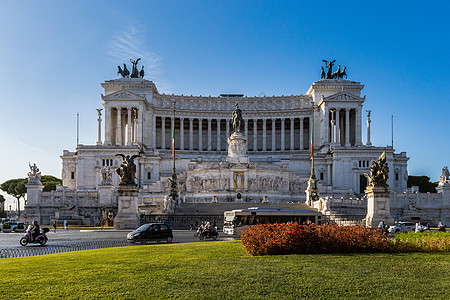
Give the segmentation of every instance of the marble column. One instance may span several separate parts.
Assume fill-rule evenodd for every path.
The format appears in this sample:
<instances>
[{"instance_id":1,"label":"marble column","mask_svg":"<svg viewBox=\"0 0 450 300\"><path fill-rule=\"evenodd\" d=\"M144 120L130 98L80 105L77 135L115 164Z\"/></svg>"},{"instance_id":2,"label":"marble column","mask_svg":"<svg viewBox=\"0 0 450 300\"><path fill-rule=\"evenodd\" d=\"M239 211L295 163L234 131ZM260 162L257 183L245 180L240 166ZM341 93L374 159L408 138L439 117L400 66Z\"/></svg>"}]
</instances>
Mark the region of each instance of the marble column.
<instances>
[{"instance_id":1,"label":"marble column","mask_svg":"<svg viewBox=\"0 0 450 300\"><path fill-rule=\"evenodd\" d=\"M161 126L161 149L165 149L166 148L165 141L165 121L166 117L161 117L161 123L162 121Z\"/></svg>"},{"instance_id":2,"label":"marble column","mask_svg":"<svg viewBox=\"0 0 450 300\"><path fill-rule=\"evenodd\" d=\"M101 134L101 123L102 121L100 113L98 116L98 136L97 145L102 145Z\"/></svg>"},{"instance_id":3,"label":"marble column","mask_svg":"<svg viewBox=\"0 0 450 300\"><path fill-rule=\"evenodd\" d=\"M254 128L253 137L253 151L257 151L257 119L253 119L253 130Z\"/></svg>"},{"instance_id":4,"label":"marble column","mask_svg":"<svg viewBox=\"0 0 450 300\"><path fill-rule=\"evenodd\" d=\"M331 174L331 163L327 163L327 183L328 185L332 185Z\"/></svg>"},{"instance_id":5,"label":"marble column","mask_svg":"<svg viewBox=\"0 0 450 300\"><path fill-rule=\"evenodd\" d=\"M300 117L300 132L299 136L300 140L300 150L303 150L304 148L304 137L303 133L304 129L304 123L303 125L304 120L303 116L301 119Z\"/></svg>"},{"instance_id":6,"label":"marble column","mask_svg":"<svg viewBox=\"0 0 450 300\"><path fill-rule=\"evenodd\" d=\"M283 117L281 120L281 151L285 151L285 120Z\"/></svg>"},{"instance_id":7,"label":"marble column","mask_svg":"<svg viewBox=\"0 0 450 300\"><path fill-rule=\"evenodd\" d=\"M126 145L131 145L132 131L132 126L131 113L132 109L129 107L125 109L127 109L127 138Z\"/></svg>"},{"instance_id":8,"label":"marble column","mask_svg":"<svg viewBox=\"0 0 450 300\"><path fill-rule=\"evenodd\" d=\"M207 119L208 129L207 146L207 151L211 151L212 149L212 139L211 135L212 137L212 132L211 125L212 121L211 119Z\"/></svg>"},{"instance_id":9,"label":"marble column","mask_svg":"<svg viewBox=\"0 0 450 300\"><path fill-rule=\"evenodd\" d=\"M112 127L111 116L111 108L105 105L105 145L111 145L111 131Z\"/></svg>"},{"instance_id":10,"label":"marble column","mask_svg":"<svg viewBox=\"0 0 450 300\"><path fill-rule=\"evenodd\" d=\"M199 135L198 138L198 150L202 151L203 150L202 135L202 119L198 119L199 126L198 135Z\"/></svg>"},{"instance_id":11,"label":"marble column","mask_svg":"<svg viewBox=\"0 0 450 300\"><path fill-rule=\"evenodd\" d=\"M227 117L226 122L226 139L227 141L230 136L230 121ZM228 150L228 143L226 143L226 150Z\"/></svg>"},{"instance_id":12,"label":"marble column","mask_svg":"<svg viewBox=\"0 0 450 300\"><path fill-rule=\"evenodd\" d=\"M355 141L357 146L362 146L362 116L361 107L358 107L356 110L356 117L355 124L356 128L355 129L356 137Z\"/></svg>"},{"instance_id":13,"label":"marble column","mask_svg":"<svg viewBox=\"0 0 450 300\"><path fill-rule=\"evenodd\" d=\"M220 125L221 121L220 119L217 119L217 127L216 125L217 131L217 151L221 151L220 139L221 137Z\"/></svg>"},{"instance_id":14,"label":"marble column","mask_svg":"<svg viewBox=\"0 0 450 300\"><path fill-rule=\"evenodd\" d=\"M263 145L263 149L261 150L266 151L267 151L267 128L266 130L267 120L265 119L261 120L263 121L263 135L262 137L263 141L262 139Z\"/></svg>"},{"instance_id":15,"label":"marble column","mask_svg":"<svg viewBox=\"0 0 450 300\"><path fill-rule=\"evenodd\" d=\"M323 128L324 140L324 144L327 145L330 143L329 129L330 125L329 114L330 113L329 109L327 105L325 105L324 110L324 124Z\"/></svg>"},{"instance_id":16,"label":"marble column","mask_svg":"<svg viewBox=\"0 0 450 300\"><path fill-rule=\"evenodd\" d=\"M345 133L345 145L346 147L350 147L350 116L349 118L350 113L350 109L346 108L345 111L346 113L345 118L346 116Z\"/></svg>"},{"instance_id":17,"label":"marble column","mask_svg":"<svg viewBox=\"0 0 450 300\"><path fill-rule=\"evenodd\" d=\"M248 139L248 120L244 120L244 133L246 138Z\"/></svg>"},{"instance_id":18,"label":"marble column","mask_svg":"<svg viewBox=\"0 0 450 300\"><path fill-rule=\"evenodd\" d=\"M271 122L272 120L272 131L271 133L272 137L272 141L271 150L272 152L276 151L276 143L275 139L276 135L275 136L276 123L276 119L272 119Z\"/></svg>"},{"instance_id":19,"label":"marble column","mask_svg":"<svg viewBox=\"0 0 450 300\"><path fill-rule=\"evenodd\" d=\"M371 139L371 124L370 115L368 115L367 124L367 141L366 146L372 146Z\"/></svg>"},{"instance_id":20,"label":"marble column","mask_svg":"<svg viewBox=\"0 0 450 300\"><path fill-rule=\"evenodd\" d=\"M341 135L340 118L340 110L338 107L336 110L336 142L340 147L341 145Z\"/></svg>"},{"instance_id":21,"label":"marble column","mask_svg":"<svg viewBox=\"0 0 450 300\"><path fill-rule=\"evenodd\" d=\"M184 150L184 118L180 118L180 150Z\"/></svg>"},{"instance_id":22,"label":"marble column","mask_svg":"<svg viewBox=\"0 0 450 300\"><path fill-rule=\"evenodd\" d=\"M295 146L294 139L294 118L291 118L290 121L290 150L293 151L294 149L294 144Z\"/></svg>"},{"instance_id":23,"label":"marble column","mask_svg":"<svg viewBox=\"0 0 450 300\"><path fill-rule=\"evenodd\" d=\"M117 140L116 141L116 145L122 145L122 128L121 113L122 109L123 108L119 107L117 109L117 123L116 136Z\"/></svg>"},{"instance_id":24,"label":"marble column","mask_svg":"<svg viewBox=\"0 0 450 300\"><path fill-rule=\"evenodd\" d=\"M189 150L192 151L193 151L193 118L189 118Z\"/></svg>"},{"instance_id":25,"label":"marble column","mask_svg":"<svg viewBox=\"0 0 450 300\"><path fill-rule=\"evenodd\" d=\"M156 128L156 117L154 114L152 117L152 139L153 149L156 149L156 143L157 139L156 137L157 133Z\"/></svg>"}]
</instances>

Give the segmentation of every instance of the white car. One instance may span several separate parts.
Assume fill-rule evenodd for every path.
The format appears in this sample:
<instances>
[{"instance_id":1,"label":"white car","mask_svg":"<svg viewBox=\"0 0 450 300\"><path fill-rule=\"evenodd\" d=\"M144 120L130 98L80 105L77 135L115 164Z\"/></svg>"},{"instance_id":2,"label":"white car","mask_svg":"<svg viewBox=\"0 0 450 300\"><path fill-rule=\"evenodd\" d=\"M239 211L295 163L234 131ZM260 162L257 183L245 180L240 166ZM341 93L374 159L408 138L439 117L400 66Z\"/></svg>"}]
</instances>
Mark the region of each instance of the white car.
<instances>
[{"instance_id":1,"label":"white car","mask_svg":"<svg viewBox=\"0 0 450 300\"><path fill-rule=\"evenodd\" d=\"M401 232L405 232L414 231L416 226L414 222L399 222L394 225L389 227L388 232L394 234Z\"/></svg>"}]
</instances>

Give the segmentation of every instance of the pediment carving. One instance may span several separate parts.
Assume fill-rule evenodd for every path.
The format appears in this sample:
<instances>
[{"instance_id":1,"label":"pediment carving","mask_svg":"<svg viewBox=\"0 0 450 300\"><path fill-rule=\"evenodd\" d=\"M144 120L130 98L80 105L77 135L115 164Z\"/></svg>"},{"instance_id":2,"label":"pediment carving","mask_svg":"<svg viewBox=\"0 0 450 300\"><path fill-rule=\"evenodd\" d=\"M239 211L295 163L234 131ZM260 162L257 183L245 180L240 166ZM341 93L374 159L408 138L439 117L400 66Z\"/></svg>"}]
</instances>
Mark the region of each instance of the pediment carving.
<instances>
[{"instance_id":1,"label":"pediment carving","mask_svg":"<svg viewBox=\"0 0 450 300\"><path fill-rule=\"evenodd\" d=\"M365 99L350 93L344 92L339 92L339 93L325 97L324 98L325 101L356 101L360 102L365 100Z\"/></svg>"},{"instance_id":2,"label":"pediment carving","mask_svg":"<svg viewBox=\"0 0 450 300\"><path fill-rule=\"evenodd\" d=\"M147 100L143 96L133 93L129 91L123 90L119 90L119 91L112 93L106 96L102 96L102 98L104 101L113 100Z\"/></svg>"}]
</instances>

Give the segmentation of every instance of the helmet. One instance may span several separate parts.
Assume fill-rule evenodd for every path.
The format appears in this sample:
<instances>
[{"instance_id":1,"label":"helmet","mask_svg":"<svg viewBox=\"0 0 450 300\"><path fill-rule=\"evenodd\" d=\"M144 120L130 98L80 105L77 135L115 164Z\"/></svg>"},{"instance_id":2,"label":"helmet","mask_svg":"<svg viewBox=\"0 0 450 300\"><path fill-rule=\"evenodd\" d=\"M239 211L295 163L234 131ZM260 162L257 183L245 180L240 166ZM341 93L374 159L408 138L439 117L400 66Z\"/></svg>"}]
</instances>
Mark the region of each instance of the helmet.
<instances>
[{"instance_id":1,"label":"helmet","mask_svg":"<svg viewBox=\"0 0 450 300\"><path fill-rule=\"evenodd\" d=\"M38 223L35 219L32 223L33 225L37 225Z\"/></svg>"}]
</instances>

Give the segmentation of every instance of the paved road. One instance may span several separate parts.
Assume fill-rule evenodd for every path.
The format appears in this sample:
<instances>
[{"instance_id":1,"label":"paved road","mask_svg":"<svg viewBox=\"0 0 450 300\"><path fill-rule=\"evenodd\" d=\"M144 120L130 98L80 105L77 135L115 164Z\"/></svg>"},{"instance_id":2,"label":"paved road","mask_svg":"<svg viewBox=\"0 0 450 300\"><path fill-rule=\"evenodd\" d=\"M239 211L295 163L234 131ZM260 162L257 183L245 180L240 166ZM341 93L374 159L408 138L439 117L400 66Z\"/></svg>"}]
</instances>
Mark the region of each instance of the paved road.
<instances>
[{"instance_id":1,"label":"paved road","mask_svg":"<svg viewBox=\"0 0 450 300\"><path fill-rule=\"evenodd\" d=\"M47 245L52 246L65 246L74 243L104 240L126 240L126 234L132 230L123 231L107 230L70 230L66 231L62 230L57 230L56 234L52 231L47 233L48 241ZM0 249L22 248L20 247L19 240L25 233L6 233L0 232ZM174 230L173 232L174 238L173 243L200 242L200 240L192 235L196 231L182 230ZM219 232L219 236L217 240L234 240L235 238L225 235L221 232ZM36 244L32 244L26 247L40 246ZM210 238L204 241L212 241Z\"/></svg>"}]
</instances>

